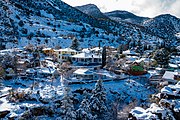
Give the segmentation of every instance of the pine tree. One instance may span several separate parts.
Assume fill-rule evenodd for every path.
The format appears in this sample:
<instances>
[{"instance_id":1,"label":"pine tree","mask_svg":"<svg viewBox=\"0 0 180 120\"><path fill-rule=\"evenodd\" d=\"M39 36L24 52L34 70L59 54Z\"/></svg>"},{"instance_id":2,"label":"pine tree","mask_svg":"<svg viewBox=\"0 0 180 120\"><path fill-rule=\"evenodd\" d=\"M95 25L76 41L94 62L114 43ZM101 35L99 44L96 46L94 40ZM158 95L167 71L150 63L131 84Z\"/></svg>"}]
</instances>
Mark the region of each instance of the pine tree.
<instances>
[{"instance_id":1,"label":"pine tree","mask_svg":"<svg viewBox=\"0 0 180 120\"><path fill-rule=\"evenodd\" d=\"M72 40L72 43L70 47L72 49L78 50L79 44L78 39L74 37Z\"/></svg>"},{"instance_id":2,"label":"pine tree","mask_svg":"<svg viewBox=\"0 0 180 120\"><path fill-rule=\"evenodd\" d=\"M95 89L93 90L92 95L90 99L91 103L90 101L90 107L93 114L99 116L97 117L101 117L106 113L107 109L106 104L105 106L106 100L106 95L105 90L102 83L102 80L98 80L95 86Z\"/></svg>"},{"instance_id":3,"label":"pine tree","mask_svg":"<svg viewBox=\"0 0 180 120\"><path fill-rule=\"evenodd\" d=\"M71 93L69 88L64 88L64 96L62 100L61 111L63 120L76 120L76 113L74 107L73 102L71 98Z\"/></svg>"},{"instance_id":4,"label":"pine tree","mask_svg":"<svg viewBox=\"0 0 180 120\"><path fill-rule=\"evenodd\" d=\"M77 109L77 119L80 120L93 120L97 117L95 116L93 116L91 112L92 112L90 108L90 101L86 98L82 100L84 101L81 102L81 106L80 104L78 111Z\"/></svg>"},{"instance_id":5,"label":"pine tree","mask_svg":"<svg viewBox=\"0 0 180 120\"><path fill-rule=\"evenodd\" d=\"M141 56L143 53L143 48L142 44L140 40L138 40L136 52L140 53Z\"/></svg>"},{"instance_id":6,"label":"pine tree","mask_svg":"<svg viewBox=\"0 0 180 120\"><path fill-rule=\"evenodd\" d=\"M122 45L119 45L118 49L117 47L117 51L120 55L121 53L122 55L123 49Z\"/></svg>"}]
</instances>

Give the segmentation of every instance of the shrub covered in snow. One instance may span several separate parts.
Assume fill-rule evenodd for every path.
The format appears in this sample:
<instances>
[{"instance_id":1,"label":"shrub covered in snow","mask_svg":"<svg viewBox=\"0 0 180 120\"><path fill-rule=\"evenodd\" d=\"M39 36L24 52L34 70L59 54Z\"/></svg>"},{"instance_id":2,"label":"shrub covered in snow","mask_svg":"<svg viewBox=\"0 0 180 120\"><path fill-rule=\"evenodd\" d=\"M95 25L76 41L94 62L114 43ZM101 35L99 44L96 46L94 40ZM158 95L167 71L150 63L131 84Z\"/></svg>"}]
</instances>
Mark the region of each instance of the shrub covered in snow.
<instances>
[{"instance_id":1,"label":"shrub covered in snow","mask_svg":"<svg viewBox=\"0 0 180 120\"><path fill-rule=\"evenodd\" d=\"M179 86L180 82L179 82L175 85L171 85L165 86L165 87L161 89L161 93L156 96L159 99L157 103L152 103L149 108L145 110L145 109L138 107L132 109L129 115L129 119L133 119L138 120L138 119L149 120L159 119L166 120L178 120L180 116L180 99L176 97L179 95ZM173 92L172 90L173 88Z\"/></svg>"}]
</instances>

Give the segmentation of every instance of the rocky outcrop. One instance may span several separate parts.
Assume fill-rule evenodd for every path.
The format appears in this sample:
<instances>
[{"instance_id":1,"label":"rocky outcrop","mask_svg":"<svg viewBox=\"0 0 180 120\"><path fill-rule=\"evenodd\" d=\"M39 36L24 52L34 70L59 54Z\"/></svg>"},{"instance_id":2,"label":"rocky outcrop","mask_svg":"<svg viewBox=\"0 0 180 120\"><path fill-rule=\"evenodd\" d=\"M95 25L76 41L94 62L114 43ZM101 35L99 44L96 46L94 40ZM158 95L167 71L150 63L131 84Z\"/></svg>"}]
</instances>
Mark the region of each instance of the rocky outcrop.
<instances>
[{"instance_id":1,"label":"rocky outcrop","mask_svg":"<svg viewBox=\"0 0 180 120\"><path fill-rule=\"evenodd\" d=\"M25 120L29 119L33 117L44 115L52 116L54 114L52 109L49 109L51 108L44 106L40 106L42 107L36 107L32 108L29 110L25 112L24 113L19 119L20 120Z\"/></svg>"},{"instance_id":2,"label":"rocky outcrop","mask_svg":"<svg viewBox=\"0 0 180 120\"><path fill-rule=\"evenodd\" d=\"M5 118L6 115L10 113L11 112L7 110L5 111L0 111L0 118Z\"/></svg>"}]
</instances>

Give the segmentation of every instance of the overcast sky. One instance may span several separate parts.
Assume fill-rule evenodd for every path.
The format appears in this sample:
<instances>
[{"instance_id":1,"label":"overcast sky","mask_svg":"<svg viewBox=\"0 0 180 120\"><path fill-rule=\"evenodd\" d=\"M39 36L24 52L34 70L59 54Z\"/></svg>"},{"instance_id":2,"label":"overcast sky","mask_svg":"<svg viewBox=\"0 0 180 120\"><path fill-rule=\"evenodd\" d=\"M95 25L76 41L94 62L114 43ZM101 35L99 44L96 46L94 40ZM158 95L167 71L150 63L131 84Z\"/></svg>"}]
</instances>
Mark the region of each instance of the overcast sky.
<instances>
[{"instance_id":1,"label":"overcast sky","mask_svg":"<svg viewBox=\"0 0 180 120\"><path fill-rule=\"evenodd\" d=\"M125 10L131 12L135 13L134 14L146 17L154 17L161 14L170 14L174 15L179 18L180 18L180 0L61 0L72 6L78 6L82 5L89 4L89 3L94 4L98 6L102 12L106 12L116 10Z\"/></svg>"}]
</instances>

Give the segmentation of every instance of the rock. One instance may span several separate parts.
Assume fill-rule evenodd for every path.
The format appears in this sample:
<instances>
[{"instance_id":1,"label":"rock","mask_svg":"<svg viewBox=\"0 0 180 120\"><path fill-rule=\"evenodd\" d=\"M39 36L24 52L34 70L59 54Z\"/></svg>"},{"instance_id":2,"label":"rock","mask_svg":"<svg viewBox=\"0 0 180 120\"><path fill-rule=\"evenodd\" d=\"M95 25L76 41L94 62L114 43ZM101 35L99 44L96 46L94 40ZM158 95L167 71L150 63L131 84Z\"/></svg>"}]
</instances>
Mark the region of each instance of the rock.
<instances>
[{"instance_id":1,"label":"rock","mask_svg":"<svg viewBox=\"0 0 180 120\"><path fill-rule=\"evenodd\" d=\"M11 112L7 110L5 111L0 111L0 118L4 118L6 115L10 113Z\"/></svg>"},{"instance_id":2,"label":"rock","mask_svg":"<svg viewBox=\"0 0 180 120\"><path fill-rule=\"evenodd\" d=\"M21 120L25 120L31 118L33 117L31 116L38 116L45 115L52 116L54 113L52 109L48 107L40 106L41 107L36 107L32 108L24 113L19 119Z\"/></svg>"},{"instance_id":3,"label":"rock","mask_svg":"<svg viewBox=\"0 0 180 120\"><path fill-rule=\"evenodd\" d=\"M180 112L173 112L174 117L178 120L180 117Z\"/></svg>"}]
</instances>

